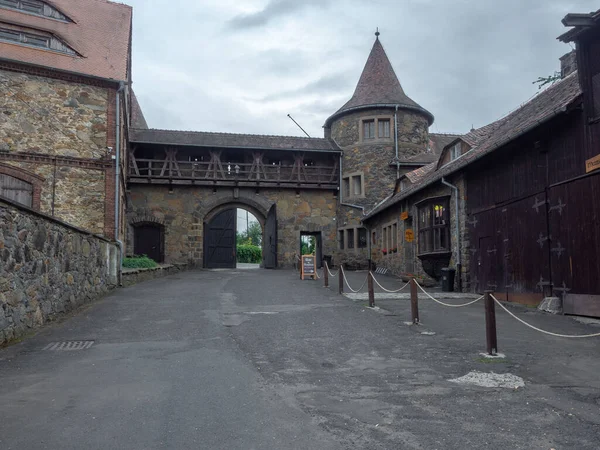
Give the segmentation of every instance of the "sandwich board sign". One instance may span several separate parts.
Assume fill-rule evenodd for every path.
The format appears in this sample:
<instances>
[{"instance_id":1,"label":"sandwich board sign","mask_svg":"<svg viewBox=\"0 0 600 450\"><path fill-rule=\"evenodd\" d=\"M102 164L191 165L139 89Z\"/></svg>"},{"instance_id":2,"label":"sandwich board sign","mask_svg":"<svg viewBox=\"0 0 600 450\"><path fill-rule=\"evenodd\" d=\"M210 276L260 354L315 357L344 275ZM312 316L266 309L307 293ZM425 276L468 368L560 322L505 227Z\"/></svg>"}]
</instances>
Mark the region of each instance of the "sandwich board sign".
<instances>
[{"instance_id":1,"label":"sandwich board sign","mask_svg":"<svg viewBox=\"0 0 600 450\"><path fill-rule=\"evenodd\" d=\"M314 255L303 255L301 265L301 279L303 280L308 277L314 279L316 278L315 257Z\"/></svg>"}]
</instances>

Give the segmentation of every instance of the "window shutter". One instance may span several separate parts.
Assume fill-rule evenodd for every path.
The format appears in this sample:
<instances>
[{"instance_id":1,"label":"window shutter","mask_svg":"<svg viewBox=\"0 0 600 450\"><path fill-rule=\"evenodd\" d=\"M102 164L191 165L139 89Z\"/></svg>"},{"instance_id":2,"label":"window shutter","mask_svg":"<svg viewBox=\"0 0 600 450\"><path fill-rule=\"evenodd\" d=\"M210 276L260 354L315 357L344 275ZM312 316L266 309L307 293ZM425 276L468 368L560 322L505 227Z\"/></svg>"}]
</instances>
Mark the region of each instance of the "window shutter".
<instances>
[{"instance_id":1,"label":"window shutter","mask_svg":"<svg viewBox=\"0 0 600 450\"><path fill-rule=\"evenodd\" d=\"M32 207L33 191L33 185L21 180L5 174L0 174L0 195L28 207Z\"/></svg>"}]
</instances>

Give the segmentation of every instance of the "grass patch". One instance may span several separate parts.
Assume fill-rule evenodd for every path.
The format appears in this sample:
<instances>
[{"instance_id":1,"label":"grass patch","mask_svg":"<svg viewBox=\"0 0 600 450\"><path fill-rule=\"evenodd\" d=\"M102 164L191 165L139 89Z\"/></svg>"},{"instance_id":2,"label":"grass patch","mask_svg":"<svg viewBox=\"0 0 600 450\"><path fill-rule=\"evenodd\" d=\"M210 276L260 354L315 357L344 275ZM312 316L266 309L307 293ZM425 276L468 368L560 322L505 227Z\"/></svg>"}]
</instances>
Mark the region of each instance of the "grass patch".
<instances>
[{"instance_id":1,"label":"grass patch","mask_svg":"<svg viewBox=\"0 0 600 450\"><path fill-rule=\"evenodd\" d=\"M158 265L155 261L145 255L140 256L128 257L123 259L122 267L126 268L154 268Z\"/></svg>"}]
</instances>

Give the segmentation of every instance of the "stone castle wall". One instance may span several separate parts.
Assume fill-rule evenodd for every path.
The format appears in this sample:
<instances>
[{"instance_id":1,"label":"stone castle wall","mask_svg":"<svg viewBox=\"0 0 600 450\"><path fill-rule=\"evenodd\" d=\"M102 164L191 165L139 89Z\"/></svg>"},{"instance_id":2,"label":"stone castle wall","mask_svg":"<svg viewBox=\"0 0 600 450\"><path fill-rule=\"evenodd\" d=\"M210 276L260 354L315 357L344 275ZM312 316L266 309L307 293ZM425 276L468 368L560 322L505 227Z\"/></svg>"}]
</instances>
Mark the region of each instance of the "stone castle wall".
<instances>
[{"instance_id":1,"label":"stone castle wall","mask_svg":"<svg viewBox=\"0 0 600 450\"><path fill-rule=\"evenodd\" d=\"M3 103L0 107L0 150L11 152L32 152L81 158L101 158L105 156L107 143L108 89L72 82L4 70L0 70L0 86L7 95L3 95Z\"/></svg>"},{"instance_id":2,"label":"stone castle wall","mask_svg":"<svg viewBox=\"0 0 600 450\"><path fill-rule=\"evenodd\" d=\"M414 276L428 283L436 283L440 280L433 279L426 271L423 264L424 260L418 257L418 209L415 204L425 199L443 196L449 196L450 215L450 230L452 254L446 261L449 267L456 267L457 251L461 251L461 264L462 286L458 286L458 273L455 278L455 289L467 291L469 287L469 243L465 220L466 191L464 177L460 176L448 181L459 188L459 229L461 240L460 249L457 249L455 226L456 214L454 191L438 182L409 197L406 201L402 201L380 214L369 220L370 231L376 231L376 242L372 244L372 259L378 267L388 268L393 274L406 277ZM397 223L398 229L398 252L384 255L382 251L382 227L391 223ZM405 231L410 228L414 233L414 242L410 243L405 241ZM408 211L412 219L408 221L401 220L400 216L403 211ZM413 247L407 250L406 246Z\"/></svg>"},{"instance_id":3,"label":"stone castle wall","mask_svg":"<svg viewBox=\"0 0 600 450\"><path fill-rule=\"evenodd\" d=\"M133 253L133 226L137 222L154 221L164 226L165 240L165 263L188 263L192 266L203 267L203 242L204 222L208 214L218 210L230 207L241 207L247 209L256 216L263 226L269 206L276 203L278 231L278 267L292 267L295 262L295 255L300 252L300 232L322 232L323 255L332 255L336 248L336 209L337 199L332 191L314 190L302 190L297 195L295 190L285 189L261 189L258 193L253 189L241 188L237 191L233 188L218 188L216 192L210 187L173 186L171 194L167 186L134 185L130 185L130 204L127 218L132 226L128 235L127 248L128 253Z\"/></svg>"},{"instance_id":4,"label":"stone castle wall","mask_svg":"<svg viewBox=\"0 0 600 450\"><path fill-rule=\"evenodd\" d=\"M16 339L60 315L96 298L116 286L119 260L119 251L115 244L102 238L4 199L0 199L0 344Z\"/></svg>"}]
</instances>

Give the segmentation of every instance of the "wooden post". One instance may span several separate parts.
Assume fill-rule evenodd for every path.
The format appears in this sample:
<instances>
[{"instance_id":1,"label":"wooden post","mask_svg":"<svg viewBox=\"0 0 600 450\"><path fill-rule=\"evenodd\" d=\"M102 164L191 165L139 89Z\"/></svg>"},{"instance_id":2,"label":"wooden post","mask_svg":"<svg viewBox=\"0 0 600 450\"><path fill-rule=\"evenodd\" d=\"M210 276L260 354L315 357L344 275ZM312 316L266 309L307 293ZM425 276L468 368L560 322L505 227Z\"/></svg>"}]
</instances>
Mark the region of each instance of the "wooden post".
<instances>
[{"instance_id":1,"label":"wooden post","mask_svg":"<svg viewBox=\"0 0 600 450\"><path fill-rule=\"evenodd\" d=\"M328 266L326 260L324 263L324 268L323 273L324 277L324 287L328 288L329 286L329 274L328 276L329 271Z\"/></svg>"},{"instance_id":2,"label":"wooden post","mask_svg":"<svg viewBox=\"0 0 600 450\"><path fill-rule=\"evenodd\" d=\"M369 303L369 307L373 308L375 304L374 300L374 286L372 274L371 272L372 268L372 262L370 258L368 261L368 291Z\"/></svg>"},{"instance_id":3,"label":"wooden post","mask_svg":"<svg viewBox=\"0 0 600 450\"><path fill-rule=\"evenodd\" d=\"M344 290L344 285L343 274L342 269L343 271L343 263L341 263L338 272L338 291L340 295L343 294Z\"/></svg>"},{"instance_id":4,"label":"wooden post","mask_svg":"<svg viewBox=\"0 0 600 450\"><path fill-rule=\"evenodd\" d=\"M418 300L417 285L415 279L411 278L410 282L411 298L411 308L412 324L419 324Z\"/></svg>"},{"instance_id":5,"label":"wooden post","mask_svg":"<svg viewBox=\"0 0 600 450\"><path fill-rule=\"evenodd\" d=\"M496 319L495 318L495 303L491 295L493 291L485 291L484 297L485 309L486 329L486 333L487 351L489 355L496 355L498 351L497 344Z\"/></svg>"}]
</instances>

